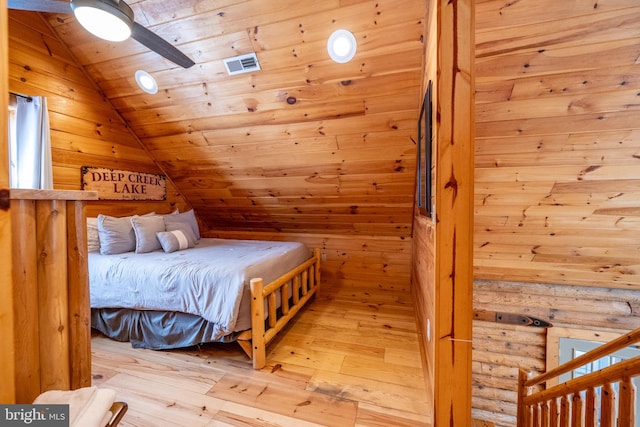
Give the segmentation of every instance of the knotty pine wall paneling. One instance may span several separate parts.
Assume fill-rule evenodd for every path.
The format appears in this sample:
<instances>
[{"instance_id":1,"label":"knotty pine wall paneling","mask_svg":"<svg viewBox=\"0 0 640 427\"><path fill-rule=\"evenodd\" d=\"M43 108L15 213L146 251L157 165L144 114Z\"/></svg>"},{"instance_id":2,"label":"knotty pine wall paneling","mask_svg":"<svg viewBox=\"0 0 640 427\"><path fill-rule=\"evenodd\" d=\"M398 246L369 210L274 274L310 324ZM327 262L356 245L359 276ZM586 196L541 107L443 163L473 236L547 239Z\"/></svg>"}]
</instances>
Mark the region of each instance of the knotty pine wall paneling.
<instances>
[{"instance_id":1,"label":"knotty pine wall paneling","mask_svg":"<svg viewBox=\"0 0 640 427\"><path fill-rule=\"evenodd\" d=\"M9 91L21 94L46 96L50 115L54 188L61 190L81 190L81 166L90 166L129 170L158 174L162 172L113 106L102 94L41 15L36 13L10 10L8 23L9 45ZM166 213L175 209L186 210L189 206L170 180L167 180L167 201L100 201L87 203L87 216L93 216L103 213L119 216L150 212Z\"/></svg>"},{"instance_id":2,"label":"knotty pine wall paneling","mask_svg":"<svg viewBox=\"0 0 640 427\"><path fill-rule=\"evenodd\" d=\"M192 7L181 7L179 3L142 0L131 4L140 23L174 43L197 63L187 70L177 67L131 40L116 44L98 40L84 31L71 15L45 15L47 22L78 60L191 206L213 235L227 233L247 238L278 233L316 242L318 237L327 251L322 276L338 287L368 285L408 289L411 253L405 249L411 237L415 159L415 138L422 67L425 2L420 0L343 1L333 0L318 2L242 0L199 2ZM351 30L359 42L355 60L342 65L332 61L325 50L328 36L339 27ZM227 75L222 59L255 51L262 70L233 76ZM161 88L157 95L149 97L132 85L131 77L139 67L152 73Z\"/></svg>"},{"instance_id":3,"label":"knotty pine wall paneling","mask_svg":"<svg viewBox=\"0 0 640 427\"><path fill-rule=\"evenodd\" d=\"M491 0L476 4L476 128L474 258L474 308L529 314L550 320L555 326L589 330L612 329L626 331L640 327L640 270L637 256L640 250L640 111L637 100L640 89L640 31L637 25L640 7L634 0L595 3L591 1L560 2L527 0L509 4ZM494 421L499 426L515 426L517 367L544 372L547 348L545 330L474 321L473 333L473 417Z\"/></svg>"},{"instance_id":4,"label":"knotty pine wall paneling","mask_svg":"<svg viewBox=\"0 0 640 427\"><path fill-rule=\"evenodd\" d=\"M207 237L245 239L256 239L280 241L298 241L304 243L311 248L320 248L323 255L321 270L322 295L327 297L344 289L363 290L371 288L387 291L391 298L396 295L398 304L410 304L410 275L411 239L388 236L343 236L335 234L322 234L254 231L250 233L241 231L209 230L202 234Z\"/></svg>"},{"instance_id":5,"label":"knotty pine wall paneling","mask_svg":"<svg viewBox=\"0 0 640 427\"><path fill-rule=\"evenodd\" d=\"M414 210L412 237L412 273L411 280L412 292L416 309L416 317L421 345L421 349L425 352L422 356L423 368L429 401L434 403L435 383L435 342L433 338L435 333L434 324L436 317L436 291L435 224L431 218L419 214L416 203ZM429 3L425 23L425 48L424 46L422 93L418 94L417 103L421 106L429 79L433 79L437 76L438 28L438 9L433 1ZM438 87L434 83L432 98L437 101L438 95ZM433 139L437 141L438 127L433 128Z\"/></svg>"},{"instance_id":6,"label":"knotty pine wall paneling","mask_svg":"<svg viewBox=\"0 0 640 427\"><path fill-rule=\"evenodd\" d=\"M505 6L499 1L482 2L477 11L477 40L476 47L477 79L475 229L475 275L480 278L590 286L604 286L640 289L640 264L637 257L640 238L640 105L637 101L640 90L640 32L637 25L640 7L634 0L599 3L584 0L573 2L571 7L553 2L527 0Z\"/></svg>"},{"instance_id":7,"label":"knotty pine wall paneling","mask_svg":"<svg viewBox=\"0 0 640 427\"><path fill-rule=\"evenodd\" d=\"M3 266L0 270L0 282L4 284L0 289L0 334L2 338L0 346L0 368L3 374L3 379L0 383L0 402L10 404L15 402L16 394L15 385L15 365L16 355L14 337L14 314L13 287L6 285L12 283L12 253L11 246L12 242L10 202L9 198L8 143L8 114L0 114L0 255L3 260ZM6 0L0 0L0 111L6 112L8 108L8 60L7 56L8 44L7 24L8 18Z\"/></svg>"},{"instance_id":8,"label":"knotty pine wall paneling","mask_svg":"<svg viewBox=\"0 0 640 427\"><path fill-rule=\"evenodd\" d=\"M331 0L319 2L239 0L220 2L200 2L192 7L181 7L179 3L141 0L132 5L141 22L177 45L197 63L187 70L176 67L130 40L116 45L88 37L71 15L47 15L48 21L111 101L154 158L167 173L204 222L214 231L275 232L365 236L409 238L412 218L412 193L415 171L415 122L418 112L417 95L420 90L425 2L420 0L343 1ZM327 54L326 43L331 33L340 27L351 30L359 43L355 59L347 64L334 63ZM260 71L231 76L226 73L222 59L255 51L260 63ZM155 97L146 96L130 84L130 77L139 66L153 73L161 89Z\"/></svg>"}]
</instances>

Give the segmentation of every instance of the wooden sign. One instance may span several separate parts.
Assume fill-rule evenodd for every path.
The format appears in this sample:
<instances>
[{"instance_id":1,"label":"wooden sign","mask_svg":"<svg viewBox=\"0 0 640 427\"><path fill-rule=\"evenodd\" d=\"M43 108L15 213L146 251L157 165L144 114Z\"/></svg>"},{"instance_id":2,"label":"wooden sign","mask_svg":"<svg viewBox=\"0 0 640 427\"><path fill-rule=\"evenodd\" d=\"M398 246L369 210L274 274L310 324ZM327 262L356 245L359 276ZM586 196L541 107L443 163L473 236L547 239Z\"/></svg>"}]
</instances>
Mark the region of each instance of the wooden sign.
<instances>
[{"instance_id":1,"label":"wooden sign","mask_svg":"<svg viewBox=\"0 0 640 427\"><path fill-rule=\"evenodd\" d=\"M82 190L86 190L97 191L100 200L166 200L166 176L162 175L105 168L82 166Z\"/></svg>"}]
</instances>

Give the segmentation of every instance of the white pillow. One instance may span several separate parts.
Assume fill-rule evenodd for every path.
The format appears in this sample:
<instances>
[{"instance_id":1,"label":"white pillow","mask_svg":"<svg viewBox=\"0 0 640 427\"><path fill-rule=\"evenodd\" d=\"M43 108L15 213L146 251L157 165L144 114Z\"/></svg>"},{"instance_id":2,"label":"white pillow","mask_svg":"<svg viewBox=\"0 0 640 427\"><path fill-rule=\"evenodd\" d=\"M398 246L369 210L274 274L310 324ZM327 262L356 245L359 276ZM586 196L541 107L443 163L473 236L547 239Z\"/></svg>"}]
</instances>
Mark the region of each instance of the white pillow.
<instances>
[{"instance_id":1,"label":"white pillow","mask_svg":"<svg viewBox=\"0 0 640 427\"><path fill-rule=\"evenodd\" d=\"M88 251L100 251L100 245L98 229L97 224L97 217L86 217L87 229L87 243Z\"/></svg>"}]
</instances>

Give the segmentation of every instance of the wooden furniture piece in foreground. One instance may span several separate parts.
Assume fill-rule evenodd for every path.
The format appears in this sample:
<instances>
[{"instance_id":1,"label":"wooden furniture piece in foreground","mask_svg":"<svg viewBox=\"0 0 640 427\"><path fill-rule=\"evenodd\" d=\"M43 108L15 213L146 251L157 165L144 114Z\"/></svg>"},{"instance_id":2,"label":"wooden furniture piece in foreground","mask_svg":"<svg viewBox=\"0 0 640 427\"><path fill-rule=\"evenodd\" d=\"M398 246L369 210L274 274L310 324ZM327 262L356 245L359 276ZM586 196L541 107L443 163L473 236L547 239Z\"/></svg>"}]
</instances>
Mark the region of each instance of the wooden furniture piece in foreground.
<instances>
[{"instance_id":1,"label":"wooden furniture piece in foreground","mask_svg":"<svg viewBox=\"0 0 640 427\"><path fill-rule=\"evenodd\" d=\"M113 427L117 426L120 421L121 421L125 414L128 409L128 405L126 402L122 402L118 401L113 404L110 411L113 415L106 426L107 427Z\"/></svg>"},{"instance_id":2,"label":"wooden furniture piece in foreground","mask_svg":"<svg viewBox=\"0 0 640 427\"><path fill-rule=\"evenodd\" d=\"M260 369L266 365L266 346L275 336L313 295L318 293L320 285L320 261L321 257L319 248L314 248L313 257L265 286L261 277L250 280L251 292L251 306L252 326L251 330L243 332L238 336L237 341L248 356L252 359L254 369ZM277 306L277 297L280 293L281 305L279 309ZM269 317L265 323L265 306Z\"/></svg>"},{"instance_id":3,"label":"wooden furniture piece in foreground","mask_svg":"<svg viewBox=\"0 0 640 427\"><path fill-rule=\"evenodd\" d=\"M596 426L607 427L636 425L635 402L637 391L631 379L640 376L640 356L622 361L608 367L573 379L555 386L529 394L530 388L544 383L549 380L574 370L640 341L640 329L636 329L536 377L529 379L527 373L520 369L519 378L517 427L556 427L559 421L561 426Z\"/></svg>"},{"instance_id":4,"label":"wooden furniture piece in foreground","mask_svg":"<svg viewBox=\"0 0 640 427\"><path fill-rule=\"evenodd\" d=\"M80 191L34 190L12 189L10 193L10 203L12 238L12 257L15 333L15 369L16 403L30 403L42 392L54 389L69 390L91 385L91 334L87 258L85 212L85 200L97 200L97 193Z\"/></svg>"}]
</instances>

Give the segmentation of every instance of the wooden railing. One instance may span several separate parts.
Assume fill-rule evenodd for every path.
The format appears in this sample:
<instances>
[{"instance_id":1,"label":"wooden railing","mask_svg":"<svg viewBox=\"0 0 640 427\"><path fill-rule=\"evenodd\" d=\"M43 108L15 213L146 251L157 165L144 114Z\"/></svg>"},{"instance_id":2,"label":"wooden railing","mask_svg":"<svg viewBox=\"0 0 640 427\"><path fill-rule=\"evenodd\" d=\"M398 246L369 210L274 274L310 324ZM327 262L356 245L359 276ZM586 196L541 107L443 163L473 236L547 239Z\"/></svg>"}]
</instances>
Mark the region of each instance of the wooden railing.
<instances>
[{"instance_id":1,"label":"wooden railing","mask_svg":"<svg viewBox=\"0 0 640 427\"><path fill-rule=\"evenodd\" d=\"M625 360L595 372L590 373L551 387L541 389L544 383L593 362L640 341L640 329L636 329L608 343L602 345L545 373L530 379L525 371L520 370L519 381L517 427L636 427L635 401L637 392L632 379L640 375L640 356Z\"/></svg>"},{"instance_id":2,"label":"wooden railing","mask_svg":"<svg viewBox=\"0 0 640 427\"><path fill-rule=\"evenodd\" d=\"M269 283L264 285L262 277L250 279L251 299L252 329L239 334L236 341L252 360L254 369L262 369L266 363L266 346L286 325L311 298L319 292L320 284L320 268L321 254L319 248L314 248L312 257L303 263ZM280 306L277 305L280 299Z\"/></svg>"},{"instance_id":3,"label":"wooden railing","mask_svg":"<svg viewBox=\"0 0 640 427\"><path fill-rule=\"evenodd\" d=\"M98 200L97 192L79 191L10 189L10 200L12 248L12 280L14 313L15 389L15 403L31 403L40 393L50 390L71 390L91 385L91 351L90 298L88 281L85 206L86 200Z\"/></svg>"}]
</instances>

